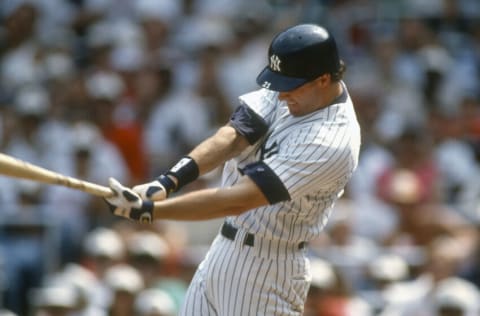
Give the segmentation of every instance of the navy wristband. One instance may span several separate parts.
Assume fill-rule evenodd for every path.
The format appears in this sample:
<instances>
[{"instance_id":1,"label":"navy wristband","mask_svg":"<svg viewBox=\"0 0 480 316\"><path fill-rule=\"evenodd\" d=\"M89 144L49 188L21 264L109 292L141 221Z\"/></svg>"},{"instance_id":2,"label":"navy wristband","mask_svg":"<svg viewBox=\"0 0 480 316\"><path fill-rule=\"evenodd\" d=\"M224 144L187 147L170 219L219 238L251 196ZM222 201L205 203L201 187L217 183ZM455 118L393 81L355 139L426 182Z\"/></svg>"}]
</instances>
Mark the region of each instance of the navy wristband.
<instances>
[{"instance_id":1,"label":"navy wristband","mask_svg":"<svg viewBox=\"0 0 480 316\"><path fill-rule=\"evenodd\" d=\"M175 177L178 182L176 187L174 191L178 191L180 189L185 185L197 179L199 175L199 169L197 164L191 157L185 156L176 163L170 170L166 172L166 175L171 175Z\"/></svg>"},{"instance_id":2,"label":"navy wristband","mask_svg":"<svg viewBox=\"0 0 480 316\"><path fill-rule=\"evenodd\" d=\"M176 190L176 186L175 183L169 176L161 174L156 180L165 188L166 193L167 197L170 193L175 191Z\"/></svg>"}]
</instances>

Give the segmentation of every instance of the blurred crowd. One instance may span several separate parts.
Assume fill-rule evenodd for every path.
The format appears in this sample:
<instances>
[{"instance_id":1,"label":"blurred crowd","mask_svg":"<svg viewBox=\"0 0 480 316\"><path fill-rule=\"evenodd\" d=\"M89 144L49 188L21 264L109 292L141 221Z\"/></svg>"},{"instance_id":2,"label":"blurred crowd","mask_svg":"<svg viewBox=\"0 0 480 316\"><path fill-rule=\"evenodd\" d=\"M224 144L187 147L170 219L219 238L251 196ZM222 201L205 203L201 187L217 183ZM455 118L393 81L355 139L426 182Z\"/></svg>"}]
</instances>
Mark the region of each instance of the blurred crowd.
<instances>
[{"instance_id":1,"label":"blurred crowd","mask_svg":"<svg viewBox=\"0 0 480 316\"><path fill-rule=\"evenodd\" d=\"M326 26L334 34L347 68L346 79L362 128L363 145L358 168L332 213L324 235L310 244L312 283L305 309L305 316L344 316L357 315L480 316L480 2L475 0L22 0L0 1L0 144L1 152L67 175L105 185L111 176L130 186L151 180L228 120L240 94L256 89L255 77L266 63L268 45L274 33L295 23L312 22ZM113 218L102 199L75 190L23 180L0 177L0 315L35 316L169 316L176 315L191 277L219 226L217 221L192 223L160 222L147 226ZM189 184L184 190L218 185L220 169L214 171Z\"/></svg>"}]
</instances>

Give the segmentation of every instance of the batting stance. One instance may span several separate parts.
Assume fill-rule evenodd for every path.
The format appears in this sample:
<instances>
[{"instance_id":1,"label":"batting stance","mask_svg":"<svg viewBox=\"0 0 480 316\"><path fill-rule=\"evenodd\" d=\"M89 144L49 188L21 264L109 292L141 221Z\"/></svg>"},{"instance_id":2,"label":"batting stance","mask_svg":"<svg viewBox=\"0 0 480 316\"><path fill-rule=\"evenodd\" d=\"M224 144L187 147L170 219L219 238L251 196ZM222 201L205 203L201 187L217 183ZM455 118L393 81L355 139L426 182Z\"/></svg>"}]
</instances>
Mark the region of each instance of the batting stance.
<instances>
[{"instance_id":1,"label":"batting stance","mask_svg":"<svg viewBox=\"0 0 480 316\"><path fill-rule=\"evenodd\" d=\"M342 77L345 68L339 57L334 39L324 27L311 24L302 24L291 27L276 35L270 45L268 54L269 64L257 77L257 83L263 88L239 97L239 105L232 115L229 122L178 162L175 166L151 182L129 189L110 178L110 186L118 195L107 199L113 214L148 223L155 219L183 220L202 220L225 217L225 221L206 256L192 280L181 315L302 315L311 277L305 249L309 240L318 236L326 223L333 205L339 197L357 165L360 143L360 131L352 103ZM169 194L224 163L222 187L199 190L166 199Z\"/></svg>"}]
</instances>

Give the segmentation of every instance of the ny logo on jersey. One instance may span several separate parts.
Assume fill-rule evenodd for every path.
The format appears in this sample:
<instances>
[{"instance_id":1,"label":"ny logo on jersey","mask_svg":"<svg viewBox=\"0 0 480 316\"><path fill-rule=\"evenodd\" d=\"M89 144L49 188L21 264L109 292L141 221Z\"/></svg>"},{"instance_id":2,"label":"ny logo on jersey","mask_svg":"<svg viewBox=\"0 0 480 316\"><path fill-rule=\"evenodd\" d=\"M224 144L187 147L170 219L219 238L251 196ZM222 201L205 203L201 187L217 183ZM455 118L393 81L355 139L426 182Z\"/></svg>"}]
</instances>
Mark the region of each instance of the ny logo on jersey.
<instances>
[{"instance_id":1,"label":"ny logo on jersey","mask_svg":"<svg viewBox=\"0 0 480 316\"><path fill-rule=\"evenodd\" d=\"M281 70L280 65L281 61L277 55L272 55L270 58L270 68L274 71L280 72Z\"/></svg>"},{"instance_id":2,"label":"ny logo on jersey","mask_svg":"<svg viewBox=\"0 0 480 316\"><path fill-rule=\"evenodd\" d=\"M268 148L266 142L263 144L260 150L260 155L262 160L270 157L273 155L278 153L278 145L276 141L274 141Z\"/></svg>"}]
</instances>

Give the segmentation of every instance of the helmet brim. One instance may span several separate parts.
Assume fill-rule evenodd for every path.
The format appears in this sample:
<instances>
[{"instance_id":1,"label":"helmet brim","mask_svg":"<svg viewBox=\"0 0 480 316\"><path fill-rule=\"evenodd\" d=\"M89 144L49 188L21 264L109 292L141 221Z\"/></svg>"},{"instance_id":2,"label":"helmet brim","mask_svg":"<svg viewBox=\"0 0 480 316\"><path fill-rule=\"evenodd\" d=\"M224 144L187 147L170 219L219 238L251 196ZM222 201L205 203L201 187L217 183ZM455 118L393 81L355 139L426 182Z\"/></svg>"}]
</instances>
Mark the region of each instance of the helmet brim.
<instances>
[{"instance_id":1,"label":"helmet brim","mask_svg":"<svg viewBox=\"0 0 480 316\"><path fill-rule=\"evenodd\" d=\"M308 82L310 80L303 78L299 78L286 76L277 72L272 71L268 66L263 69L261 73L257 76L256 81L258 85L269 90L284 92L293 90Z\"/></svg>"}]
</instances>

